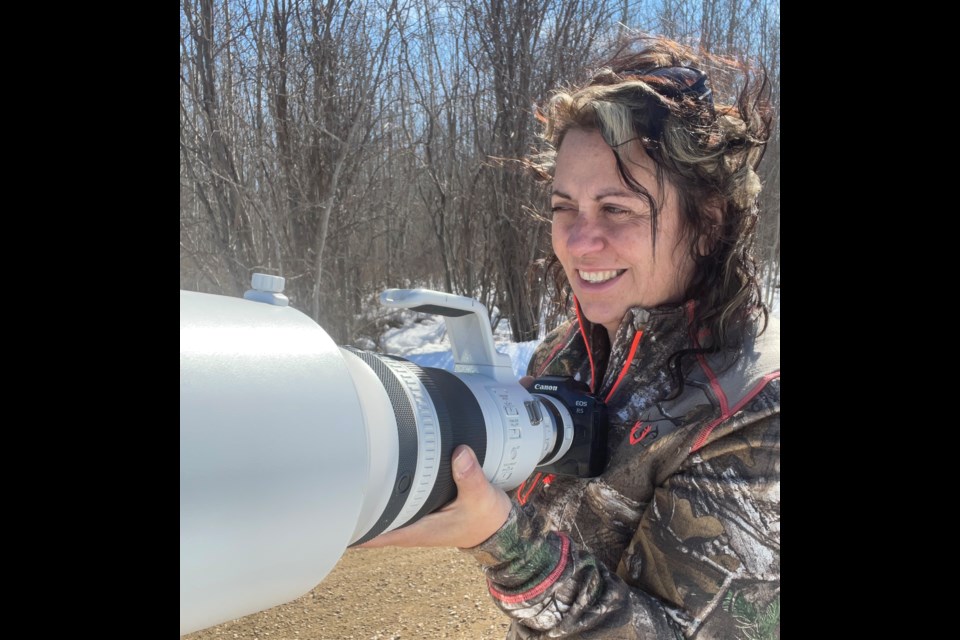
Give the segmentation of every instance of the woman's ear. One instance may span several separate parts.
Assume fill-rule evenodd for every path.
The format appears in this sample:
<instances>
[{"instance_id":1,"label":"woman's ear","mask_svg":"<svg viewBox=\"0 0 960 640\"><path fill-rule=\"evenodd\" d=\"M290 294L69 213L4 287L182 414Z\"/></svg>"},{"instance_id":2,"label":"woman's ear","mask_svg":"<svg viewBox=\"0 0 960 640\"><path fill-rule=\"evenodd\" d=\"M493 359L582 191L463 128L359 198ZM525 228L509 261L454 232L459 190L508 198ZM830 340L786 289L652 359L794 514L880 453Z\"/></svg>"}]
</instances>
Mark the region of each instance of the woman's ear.
<instances>
[{"instance_id":1,"label":"woman's ear","mask_svg":"<svg viewBox=\"0 0 960 640\"><path fill-rule=\"evenodd\" d=\"M706 228L703 234L700 236L698 249L701 256L706 256L713 252L722 234L722 229L724 214L721 201L718 197L717 199L712 199L705 204L702 210L706 221Z\"/></svg>"}]
</instances>

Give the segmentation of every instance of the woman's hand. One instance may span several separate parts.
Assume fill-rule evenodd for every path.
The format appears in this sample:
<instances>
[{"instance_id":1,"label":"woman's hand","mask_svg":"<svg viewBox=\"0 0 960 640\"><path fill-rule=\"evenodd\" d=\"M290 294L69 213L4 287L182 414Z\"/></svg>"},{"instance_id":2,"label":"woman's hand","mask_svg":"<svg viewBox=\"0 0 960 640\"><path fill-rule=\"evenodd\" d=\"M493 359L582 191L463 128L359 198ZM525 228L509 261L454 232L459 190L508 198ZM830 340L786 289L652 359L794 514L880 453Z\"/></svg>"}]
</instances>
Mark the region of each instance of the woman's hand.
<instances>
[{"instance_id":1,"label":"woman's hand","mask_svg":"<svg viewBox=\"0 0 960 640\"><path fill-rule=\"evenodd\" d=\"M452 461L453 477L458 489L458 496L454 501L410 525L383 534L359 546L364 548L390 546L415 547L473 547L486 540L501 527L507 518L511 509L511 502L506 493L495 487L486 479L473 451L465 444L454 449Z\"/></svg>"}]
</instances>

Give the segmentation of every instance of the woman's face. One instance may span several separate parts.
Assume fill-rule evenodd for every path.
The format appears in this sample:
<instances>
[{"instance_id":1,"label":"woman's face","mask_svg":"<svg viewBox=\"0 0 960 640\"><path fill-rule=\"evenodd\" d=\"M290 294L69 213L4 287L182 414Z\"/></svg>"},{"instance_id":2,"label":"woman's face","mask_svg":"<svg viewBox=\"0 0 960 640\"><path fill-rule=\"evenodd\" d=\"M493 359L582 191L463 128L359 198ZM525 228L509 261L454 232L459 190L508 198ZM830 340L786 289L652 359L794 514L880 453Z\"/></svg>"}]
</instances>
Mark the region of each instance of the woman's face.
<instances>
[{"instance_id":1,"label":"woman's face","mask_svg":"<svg viewBox=\"0 0 960 640\"><path fill-rule=\"evenodd\" d=\"M694 265L687 249L679 246L681 235L679 205L676 189L666 180L662 191L657 187L654 162L635 140L625 146L625 164L635 181L644 186L659 205L656 254L653 248L650 213L648 203L624 184L618 171L614 154L597 130L574 130L567 132L557 153L551 199L553 247L587 319L606 328L612 341L628 308L635 306L650 308L669 302L679 302L693 274Z\"/></svg>"}]
</instances>

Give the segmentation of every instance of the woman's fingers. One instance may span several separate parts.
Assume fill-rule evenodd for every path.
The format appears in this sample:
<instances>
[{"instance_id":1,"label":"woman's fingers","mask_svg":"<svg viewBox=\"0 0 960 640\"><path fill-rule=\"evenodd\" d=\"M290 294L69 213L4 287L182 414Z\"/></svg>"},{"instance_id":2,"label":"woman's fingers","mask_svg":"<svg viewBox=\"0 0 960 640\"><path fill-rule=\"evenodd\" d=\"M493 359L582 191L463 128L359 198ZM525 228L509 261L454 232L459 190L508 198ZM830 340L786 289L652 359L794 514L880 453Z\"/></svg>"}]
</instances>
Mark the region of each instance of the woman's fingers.
<instances>
[{"instance_id":1,"label":"woman's fingers","mask_svg":"<svg viewBox=\"0 0 960 640\"><path fill-rule=\"evenodd\" d=\"M453 502L412 524L383 534L360 546L367 547L399 546L412 547L452 546L466 548L480 544L500 528L509 515L511 504L506 494L488 482L473 451L464 444L454 450L452 465L453 475L458 491L458 496Z\"/></svg>"}]
</instances>

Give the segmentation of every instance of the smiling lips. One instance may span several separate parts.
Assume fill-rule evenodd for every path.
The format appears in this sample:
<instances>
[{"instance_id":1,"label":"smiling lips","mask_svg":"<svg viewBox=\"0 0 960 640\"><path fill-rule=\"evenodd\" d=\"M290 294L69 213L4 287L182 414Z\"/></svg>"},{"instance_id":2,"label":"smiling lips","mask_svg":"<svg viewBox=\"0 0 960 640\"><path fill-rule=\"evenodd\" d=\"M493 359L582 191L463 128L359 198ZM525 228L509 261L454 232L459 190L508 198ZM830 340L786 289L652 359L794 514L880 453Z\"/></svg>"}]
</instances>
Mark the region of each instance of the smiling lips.
<instances>
[{"instance_id":1,"label":"smiling lips","mask_svg":"<svg viewBox=\"0 0 960 640\"><path fill-rule=\"evenodd\" d=\"M618 270L588 271L576 270L581 279L587 282L594 284L602 283L613 279L625 272L625 268Z\"/></svg>"}]
</instances>

